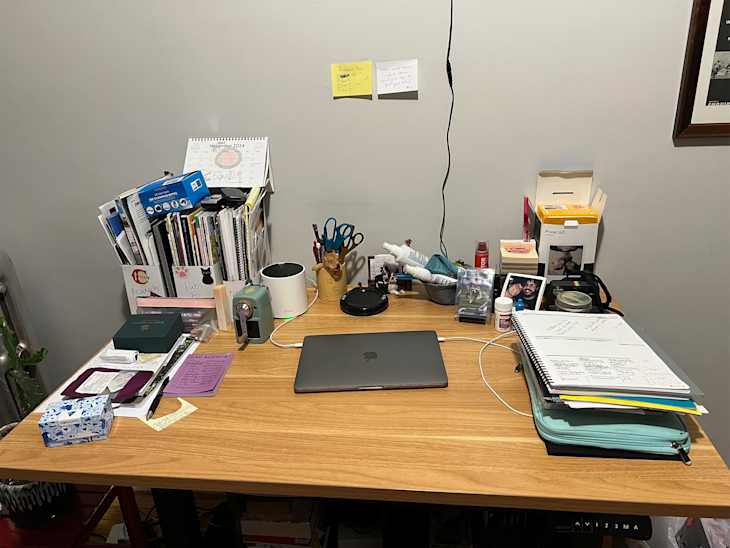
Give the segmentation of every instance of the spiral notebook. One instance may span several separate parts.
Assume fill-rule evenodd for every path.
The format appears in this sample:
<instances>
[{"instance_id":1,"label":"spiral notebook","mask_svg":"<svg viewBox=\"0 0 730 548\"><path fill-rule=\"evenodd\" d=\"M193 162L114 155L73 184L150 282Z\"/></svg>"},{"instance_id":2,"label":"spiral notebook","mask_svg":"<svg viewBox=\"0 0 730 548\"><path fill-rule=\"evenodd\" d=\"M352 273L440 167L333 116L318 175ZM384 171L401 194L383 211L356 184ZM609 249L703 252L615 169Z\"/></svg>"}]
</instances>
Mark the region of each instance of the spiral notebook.
<instances>
[{"instance_id":1,"label":"spiral notebook","mask_svg":"<svg viewBox=\"0 0 730 548\"><path fill-rule=\"evenodd\" d=\"M199 170L202 172L208 188L227 188L232 187L249 188L271 186L269 142L267 137L237 138L190 138L188 141L183 173Z\"/></svg>"},{"instance_id":2,"label":"spiral notebook","mask_svg":"<svg viewBox=\"0 0 730 548\"><path fill-rule=\"evenodd\" d=\"M537 311L523 311L513 314L513 325L536 371L551 394L619 393L673 396L683 398L690 396L690 388L620 316L611 314L590 314Z\"/></svg>"}]
</instances>

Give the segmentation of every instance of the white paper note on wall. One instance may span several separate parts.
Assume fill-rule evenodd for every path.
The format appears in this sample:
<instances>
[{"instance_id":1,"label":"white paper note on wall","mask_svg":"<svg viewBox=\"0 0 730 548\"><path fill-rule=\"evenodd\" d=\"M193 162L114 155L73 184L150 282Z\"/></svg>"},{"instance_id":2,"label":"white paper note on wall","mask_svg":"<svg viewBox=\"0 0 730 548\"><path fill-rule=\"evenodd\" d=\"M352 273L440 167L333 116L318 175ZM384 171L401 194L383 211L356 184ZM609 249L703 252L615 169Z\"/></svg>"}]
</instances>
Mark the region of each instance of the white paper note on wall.
<instances>
[{"instance_id":1,"label":"white paper note on wall","mask_svg":"<svg viewBox=\"0 0 730 548\"><path fill-rule=\"evenodd\" d=\"M418 91L418 59L411 59L405 60L382 62L376 63L377 90L377 95Z\"/></svg>"}]
</instances>

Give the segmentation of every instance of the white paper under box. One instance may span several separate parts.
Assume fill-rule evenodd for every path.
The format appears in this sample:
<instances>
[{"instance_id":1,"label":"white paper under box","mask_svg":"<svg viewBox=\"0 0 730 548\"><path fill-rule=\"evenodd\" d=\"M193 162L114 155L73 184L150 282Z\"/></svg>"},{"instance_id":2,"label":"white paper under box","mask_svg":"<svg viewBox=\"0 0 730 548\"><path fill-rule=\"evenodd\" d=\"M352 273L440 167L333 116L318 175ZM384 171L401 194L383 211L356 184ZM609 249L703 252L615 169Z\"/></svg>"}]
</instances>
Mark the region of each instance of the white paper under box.
<instances>
[{"instance_id":1,"label":"white paper under box","mask_svg":"<svg viewBox=\"0 0 730 548\"><path fill-rule=\"evenodd\" d=\"M91 441L106 439L111 428L114 419L110 394L103 394L84 398L64 400L50 404L41 417L38 423L44 443L48 447L76 444Z\"/></svg>"},{"instance_id":2,"label":"white paper under box","mask_svg":"<svg viewBox=\"0 0 730 548\"><path fill-rule=\"evenodd\" d=\"M538 246L539 265L538 272L550 281L562 278L569 274L575 274L583 270L593 271L600 223L605 209L607 195L599 188L591 200L593 177L593 171L543 171L538 174L535 200L531 205L535 219L534 236Z\"/></svg>"}]
</instances>

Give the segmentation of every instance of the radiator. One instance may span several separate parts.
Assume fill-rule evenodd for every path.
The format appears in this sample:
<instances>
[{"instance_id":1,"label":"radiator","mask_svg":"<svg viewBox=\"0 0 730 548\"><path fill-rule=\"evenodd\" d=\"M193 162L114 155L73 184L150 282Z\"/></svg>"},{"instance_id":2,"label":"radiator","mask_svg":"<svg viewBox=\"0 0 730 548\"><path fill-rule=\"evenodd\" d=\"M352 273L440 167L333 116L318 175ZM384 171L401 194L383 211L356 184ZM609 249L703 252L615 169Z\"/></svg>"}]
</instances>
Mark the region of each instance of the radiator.
<instances>
[{"instance_id":1,"label":"radiator","mask_svg":"<svg viewBox=\"0 0 730 548\"><path fill-rule=\"evenodd\" d=\"M23 296L21 287L13 265L7 254L0 250L0 314L8 323L18 336L19 341L31 349L37 349L38 345L31 328L28 310ZM0 376L0 425L20 419L18 409L7 383L3 370ZM0 343L0 357L5 355L4 345Z\"/></svg>"}]
</instances>

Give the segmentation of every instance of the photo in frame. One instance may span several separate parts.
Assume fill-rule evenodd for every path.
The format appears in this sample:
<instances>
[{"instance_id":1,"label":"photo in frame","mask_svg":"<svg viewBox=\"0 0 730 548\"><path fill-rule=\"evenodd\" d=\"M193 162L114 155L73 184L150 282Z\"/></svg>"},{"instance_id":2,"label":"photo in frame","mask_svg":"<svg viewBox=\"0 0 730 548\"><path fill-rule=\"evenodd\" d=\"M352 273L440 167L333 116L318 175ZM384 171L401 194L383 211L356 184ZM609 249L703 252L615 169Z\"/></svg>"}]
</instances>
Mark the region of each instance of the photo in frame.
<instances>
[{"instance_id":1,"label":"photo in frame","mask_svg":"<svg viewBox=\"0 0 730 548\"><path fill-rule=\"evenodd\" d=\"M730 138L730 0L694 0L693 4L673 135L676 142L686 142L700 138Z\"/></svg>"},{"instance_id":2,"label":"photo in frame","mask_svg":"<svg viewBox=\"0 0 730 548\"><path fill-rule=\"evenodd\" d=\"M511 298L515 304L519 298L523 300L526 310L539 310L541 305L543 295L547 282L545 277L522 274L509 273L504 282L500 296Z\"/></svg>"}]
</instances>

